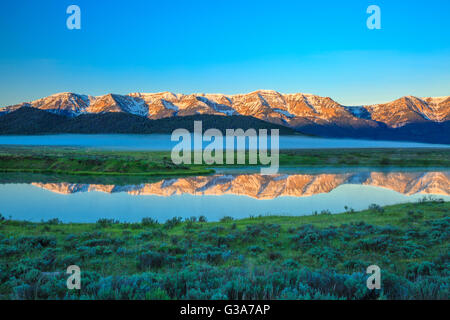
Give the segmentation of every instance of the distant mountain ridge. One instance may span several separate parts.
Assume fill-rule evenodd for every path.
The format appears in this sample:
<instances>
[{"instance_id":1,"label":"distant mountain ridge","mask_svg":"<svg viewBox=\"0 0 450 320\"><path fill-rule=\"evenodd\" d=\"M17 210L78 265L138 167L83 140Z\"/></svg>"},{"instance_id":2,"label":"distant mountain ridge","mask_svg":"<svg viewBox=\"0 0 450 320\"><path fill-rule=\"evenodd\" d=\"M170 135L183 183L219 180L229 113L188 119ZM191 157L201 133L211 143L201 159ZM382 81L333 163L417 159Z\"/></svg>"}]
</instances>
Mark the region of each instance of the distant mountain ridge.
<instances>
[{"instance_id":1,"label":"distant mountain ridge","mask_svg":"<svg viewBox=\"0 0 450 320\"><path fill-rule=\"evenodd\" d=\"M421 98L410 96L405 96L389 103L360 106L344 106L330 98L305 93L283 94L270 90L260 90L246 94L225 95L221 94L177 94L169 92L153 93L132 93L127 95L109 94L97 97L72 93L61 93L37 100L6 107L0 110L0 114L4 115L25 107L37 109L71 118L92 114L97 115L111 113L134 115L153 120L167 118L202 115L247 116L294 129L306 133L328 136L345 137L389 138L394 132L399 132L390 138L413 140L440 142L446 139L444 135L450 135L448 130L450 118L450 96ZM425 128L432 131L434 136L429 138L427 132L416 132ZM0 125L0 133L5 131Z\"/></svg>"}]
</instances>

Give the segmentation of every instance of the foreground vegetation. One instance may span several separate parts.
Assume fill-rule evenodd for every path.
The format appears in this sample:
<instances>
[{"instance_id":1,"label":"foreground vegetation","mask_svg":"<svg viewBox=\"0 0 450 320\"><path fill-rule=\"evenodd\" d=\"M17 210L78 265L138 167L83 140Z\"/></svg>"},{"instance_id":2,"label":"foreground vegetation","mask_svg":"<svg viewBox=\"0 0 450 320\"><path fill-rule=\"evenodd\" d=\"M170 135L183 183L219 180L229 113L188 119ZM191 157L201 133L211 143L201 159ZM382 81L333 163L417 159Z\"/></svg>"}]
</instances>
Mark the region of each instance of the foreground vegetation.
<instances>
[{"instance_id":1,"label":"foreground vegetation","mask_svg":"<svg viewBox=\"0 0 450 320\"><path fill-rule=\"evenodd\" d=\"M93 150L88 148L18 147L0 147L0 172L18 172L73 175L104 176L161 176L184 175L203 175L213 173L213 170L201 165L174 165L170 158L170 152L130 152Z\"/></svg>"},{"instance_id":2,"label":"foreground vegetation","mask_svg":"<svg viewBox=\"0 0 450 320\"><path fill-rule=\"evenodd\" d=\"M187 219L176 218L160 223L150 218L143 219L141 223L122 223L106 219L90 224L62 224L58 220L36 223L3 219L0 223L0 299L7 299L418 299L449 299L450 268L449 245L450 204L434 199L426 199L420 202L384 207L373 205L367 210L358 212L348 209L346 213L331 215L326 211L303 217L266 216L237 220L225 217L219 222L207 222L206 216ZM382 273L382 290L369 290L366 286L366 268L373 264L380 266ZM67 290L65 268L74 264L80 266L82 273L81 290Z\"/></svg>"},{"instance_id":3,"label":"foreground vegetation","mask_svg":"<svg viewBox=\"0 0 450 320\"><path fill-rule=\"evenodd\" d=\"M110 151L86 148L42 147L5 147L0 147L0 172L19 172L74 175L107 176L161 176L184 175L200 175L209 174L214 172L210 165L176 165L172 163L169 151ZM281 150L279 160L281 167L318 167L331 166L335 167L350 166L381 167L450 167L450 149L341 149L299 150ZM214 164L214 168L222 166ZM233 165L225 165L229 167Z\"/></svg>"}]
</instances>

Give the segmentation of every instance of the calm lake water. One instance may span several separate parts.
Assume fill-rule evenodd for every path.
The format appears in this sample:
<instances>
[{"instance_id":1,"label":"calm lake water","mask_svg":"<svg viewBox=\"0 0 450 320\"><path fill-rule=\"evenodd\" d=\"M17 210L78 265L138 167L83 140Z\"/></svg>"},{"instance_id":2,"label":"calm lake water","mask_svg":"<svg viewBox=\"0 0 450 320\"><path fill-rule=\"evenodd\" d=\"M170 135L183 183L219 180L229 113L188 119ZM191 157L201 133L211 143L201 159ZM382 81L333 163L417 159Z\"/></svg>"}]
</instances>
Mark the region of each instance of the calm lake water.
<instances>
[{"instance_id":1,"label":"calm lake water","mask_svg":"<svg viewBox=\"0 0 450 320\"><path fill-rule=\"evenodd\" d=\"M0 136L0 145L28 145L37 146L41 145L54 146L72 146L113 149L130 150L170 150L179 142L173 142L170 135L155 134L149 135L118 134L96 135L69 134L61 134L57 135L23 136ZM420 143L396 141L381 141L369 140L319 138L299 136L280 136L279 143L281 149L295 149L326 148L390 148L439 147L448 148L450 145ZM210 142L204 142L205 147Z\"/></svg>"},{"instance_id":2,"label":"calm lake water","mask_svg":"<svg viewBox=\"0 0 450 320\"><path fill-rule=\"evenodd\" d=\"M32 221L38 221L57 218L65 222L94 222L101 218L111 218L123 221L136 222L145 217L153 217L162 222L175 216L187 217L205 215L209 221L215 221L225 216L240 218L259 215L307 215L329 209L332 213L343 212L345 206L358 210L365 209L371 204L387 205L408 202L415 202L427 195L433 195L446 201L450 201L450 171L433 169L428 171L417 169L382 171L361 169L341 169L330 170L297 171L291 169L287 172L269 176L262 176L258 173L224 172L209 176L190 177L167 179L136 184L82 183L72 183L49 178L44 180L39 176L28 175L25 180L12 178L6 174L0 174L0 213L7 217Z\"/></svg>"},{"instance_id":3,"label":"calm lake water","mask_svg":"<svg viewBox=\"0 0 450 320\"><path fill-rule=\"evenodd\" d=\"M416 169L384 171L372 168L339 168L313 169L285 168L277 175L263 176L254 168L240 168L228 170L221 168L215 175L132 182L109 178L96 178L90 181L74 181L74 177L66 178L28 174L0 174L0 213L6 217L34 221L57 218L65 222L94 222L101 218L110 218L122 221L136 222L145 217L152 217L164 221L176 216L187 217L205 215L209 221L215 221L225 216L240 218L259 215L306 215L329 209L332 213L343 212L345 206L358 210L364 209L373 203L384 205L416 201L426 195L434 195L446 201L450 201L450 172L445 169ZM172 142L169 135L47 135L43 136L0 136L0 145L23 145L72 146L126 150L169 150L178 142ZM403 142L316 138L297 136L280 136L280 149L299 148L365 148L388 147L394 148L413 147L450 147L445 145Z\"/></svg>"}]
</instances>

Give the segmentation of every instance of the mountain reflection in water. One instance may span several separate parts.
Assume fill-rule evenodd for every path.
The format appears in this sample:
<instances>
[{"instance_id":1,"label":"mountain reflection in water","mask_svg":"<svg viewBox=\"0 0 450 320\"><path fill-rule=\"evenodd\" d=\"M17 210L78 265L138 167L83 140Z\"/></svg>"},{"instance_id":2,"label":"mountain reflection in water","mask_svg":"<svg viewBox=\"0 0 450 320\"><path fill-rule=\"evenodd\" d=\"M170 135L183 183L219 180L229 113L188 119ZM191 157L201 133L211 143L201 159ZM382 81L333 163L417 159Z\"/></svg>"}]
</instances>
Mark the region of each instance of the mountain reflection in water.
<instances>
[{"instance_id":1,"label":"mountain reflection in water","mask_svg":"<svg viewBox=\"0 0 450 320\"><path fill-rule=\"evenodd\" d=\"M319 172L303 172L295 171L269 176L263 176L258 173L223 171L215 175L177 178L158 180L127 180L93 177L63 177L36 175L0 175L0 213L4 216L19 220L39 221L57 218L64 222L94 222L102 218L114 219L129 222L138 222L145 217L151 217L163 222L176 216L184 218L203 215L210 221L217 221L226 216L238 218L261 215L308 215L325 210L335 213L343 212L345 207L360 210L366 209L371 204L388 205L409 202L415 202L428 195L450 202L450 171L441 171L437 169L426 172L420 171L392 171L386 172L374 170L355 171L323 169Z\"/></svg>"},{"instance_id":2,"label":"mountain reflection in water","mask_svg":"<svg viewBox=\"0 0 450 320\"><path fill-rule=\"evenodd\" d=\"M146 195L169 196L185 194L196 195L238 195L251 197L257 199L272 199L283 196L302 197L323 193L327 193L344 184L351 184L364 185L385 188L407 195L419 194L450 195L450 172L359 172L355 173L319 174L282 174L267 176L256 174L224 174L208 176L189 177L166 179L158 182L124 186L114 185L58 183L32 183L33 185L56 193L67 194L96 191L108 193L114 193L125 192L132 195Z\"/></svg>"}]
</instances>

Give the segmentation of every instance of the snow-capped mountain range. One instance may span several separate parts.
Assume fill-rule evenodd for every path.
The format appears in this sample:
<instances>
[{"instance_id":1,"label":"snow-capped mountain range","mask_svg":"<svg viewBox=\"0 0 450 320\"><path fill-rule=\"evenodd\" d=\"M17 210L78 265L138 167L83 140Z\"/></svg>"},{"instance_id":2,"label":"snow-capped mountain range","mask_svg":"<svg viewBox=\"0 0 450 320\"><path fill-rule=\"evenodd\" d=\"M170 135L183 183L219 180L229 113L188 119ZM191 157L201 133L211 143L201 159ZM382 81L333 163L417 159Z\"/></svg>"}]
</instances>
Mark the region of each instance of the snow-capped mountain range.
<instances>
[{"instance_id":1,"label":"snow-capped mountain range","mask_svg":"<svg viewBox=\"0 0 450 320\"><path fill-rule=\"evenodd\" d=\"M221 94L177 94L169 92L153 93L132 93L127 95L109 94L101 96L94 96L71 93L59 93L37 100L1 108L0 113L5 114L23 107L30 107L70 117L74 117L84 114L98 114L110 112L128 113L152 119L201 114L226 115L241 115L250 116L263 120L296 128L308 125L334 125L354 128L375 127L382 125L392 128L397 128L411 123L444 122L450 120L450 96L421 98L410 96L406 96L391 102L381 104L358 106L344 106L328 97L300 93L284 94L270 90L260 90L246 94L225 95Z\"/></svg>"}]
</instances>

